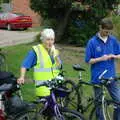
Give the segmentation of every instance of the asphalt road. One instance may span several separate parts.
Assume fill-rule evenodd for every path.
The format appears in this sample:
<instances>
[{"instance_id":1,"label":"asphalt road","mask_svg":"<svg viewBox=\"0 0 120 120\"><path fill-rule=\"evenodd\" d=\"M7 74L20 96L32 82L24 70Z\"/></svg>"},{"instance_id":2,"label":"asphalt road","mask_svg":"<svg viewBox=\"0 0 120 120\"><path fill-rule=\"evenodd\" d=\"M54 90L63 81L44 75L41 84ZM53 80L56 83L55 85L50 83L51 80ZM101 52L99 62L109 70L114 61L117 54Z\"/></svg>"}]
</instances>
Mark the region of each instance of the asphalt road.
<instances>
[{"instance_id":1,"label":"asphalt road","mask_svg":"<svg viewBox=\"0 0 120 120\"><path fill-rule=\"evenodd\" d=\"M35 37L38 33L39 32L33 32L19 31L12 31L4 30L0 30L0 48L7 46L15 45L25 43L29 43L33 41L34 41Z\"/></svg>"}]
</instances>

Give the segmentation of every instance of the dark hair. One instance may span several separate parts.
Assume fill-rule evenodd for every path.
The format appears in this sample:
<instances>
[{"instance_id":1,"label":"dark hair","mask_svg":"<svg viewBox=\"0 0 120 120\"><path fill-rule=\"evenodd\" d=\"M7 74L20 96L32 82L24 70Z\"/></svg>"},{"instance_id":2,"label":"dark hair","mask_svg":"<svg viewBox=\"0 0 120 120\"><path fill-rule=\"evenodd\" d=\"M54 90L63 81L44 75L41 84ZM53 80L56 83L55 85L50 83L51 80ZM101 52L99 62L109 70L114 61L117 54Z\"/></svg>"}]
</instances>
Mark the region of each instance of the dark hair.
<instances>
[{"instance_id":1,"label":"dark hair","mask_svg":"<svg viewBox=\"0 0 120 120\"><path fill-rule=\"evenodd\" d=\"M100 23L102 29L107 29L112 30L113 28L113 24L111 20L109 19L102 19Z\"/></svg>"}]
</instances>

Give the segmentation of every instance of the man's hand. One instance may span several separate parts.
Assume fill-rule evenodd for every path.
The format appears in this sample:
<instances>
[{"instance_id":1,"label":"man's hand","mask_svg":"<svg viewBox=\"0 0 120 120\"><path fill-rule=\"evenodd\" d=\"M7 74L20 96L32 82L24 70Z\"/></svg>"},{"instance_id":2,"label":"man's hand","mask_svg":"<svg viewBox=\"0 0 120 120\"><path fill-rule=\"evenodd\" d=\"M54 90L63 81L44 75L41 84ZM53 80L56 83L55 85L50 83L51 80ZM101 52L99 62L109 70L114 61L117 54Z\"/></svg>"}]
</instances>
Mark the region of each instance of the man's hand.
<instances>
[{"instance_id":1,"label":"man's hand","mask_svg":"<svg viewBox=\"0 0 120 120\"><path fill-rule=\"evenodd\" d=\"M25 80L25 78L23 77L21 77L17 79L17 83L20 84L24 84Z\"/></svg>"},{"instance_id":2,"label":"man's hand","mask_svg":"<svg viewBox=\"0 0 120 120\"><path fill-rule=\"evenodd\" d=\"M120 55L118 55L110 54L110 57L114 59L120 59Z\"/></svg>"}]
</instances>

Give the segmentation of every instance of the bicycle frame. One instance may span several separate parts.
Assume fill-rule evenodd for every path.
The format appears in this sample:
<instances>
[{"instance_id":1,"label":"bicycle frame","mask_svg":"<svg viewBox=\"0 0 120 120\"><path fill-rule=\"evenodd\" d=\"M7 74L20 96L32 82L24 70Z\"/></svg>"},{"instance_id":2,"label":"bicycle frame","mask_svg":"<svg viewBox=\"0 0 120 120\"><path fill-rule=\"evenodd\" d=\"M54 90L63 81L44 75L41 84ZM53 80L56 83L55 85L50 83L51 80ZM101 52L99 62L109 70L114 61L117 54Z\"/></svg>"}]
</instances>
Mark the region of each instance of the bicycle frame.
<instances>
[{"instance_id":1,"label":"bicycle frame","mask_svg":"<svg viewBox=\"0 0 120 120\"><path fill-rule=\"evenodd\" d=\"M38 112L40 112L40 114L46 110L49 109L51 114L53 115L51 116L54 116L58 119L62 118L62 116L59 109L59 108L62 106L58 105L55 94L53 90L51 90L51 92L50 96L46 97L45 98L44 108Z\"/></svg>"},{"instance_id":2,"label":"bicycle frame","mask_svg":"<svg viewBox=\"0 0 120 120\"><path fill-rule=\"evenodd\" d=\"M93 98L92 98L88 101L87 106L83 106L81 103L82 101L81 100L80 98L80 103L79 106L82 113L85 113L90 107L90 105L91 107L93 103L94 105L95 101L96 103L100 101L98 101L97 101L102 95L102 102L101 100L100 102L101 108L102 106L104 120L107 120L106 116L105 112L106 113L105 109L105 105L106 101L110 101L110 98L109 100L107 99L106 98L106 88L104 84L100 85L89 84L89 83L82 81L82 75L80 70L79 75L79 80L77 85L77 89L83 90L82 89L82 85L85 85L95 87L93 86L100 88L101 88L102 91L101 94L100 93L97 97ZM110 116L108 115L109 120L111 120ZM81 98L83 96L79 97Z\"/></svg>"}]
</instances>

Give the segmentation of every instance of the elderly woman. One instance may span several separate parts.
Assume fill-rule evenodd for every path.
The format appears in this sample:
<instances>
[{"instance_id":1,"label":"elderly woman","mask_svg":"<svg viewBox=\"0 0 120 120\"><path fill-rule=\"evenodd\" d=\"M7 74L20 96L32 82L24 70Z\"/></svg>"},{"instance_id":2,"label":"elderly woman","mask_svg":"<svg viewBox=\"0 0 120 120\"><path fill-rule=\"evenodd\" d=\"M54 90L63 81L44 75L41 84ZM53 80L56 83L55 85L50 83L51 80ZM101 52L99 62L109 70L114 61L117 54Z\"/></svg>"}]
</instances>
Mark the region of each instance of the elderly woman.
<instances>
[{"instance_id":1,"label":"elderly woman","mask_svg":"<svg viewBox=\"0 0 120 120\"><path fill-rule=\"evenodd\" d=\"M59 66L61 65L60 62L59 58L59 54L58 50L56 50L54 45L55 39L55 34L53 30L54 29L45 29L41 32L41 36L40 38L42 42L42 43L32 47L32 49L28 54L24 60L22 64L20 75L20 78L16 81L20 84L24 84L25 80L25 76L27 69L34 67L33 78L34 76L35 85L41 84L39 83L46 80L48 80L52 79L58 76L59 72ZM36 88L36 95L39 96L49 96L50 94L50 90L45 86L41 86Z\"/></svg>"}]
</instances>

